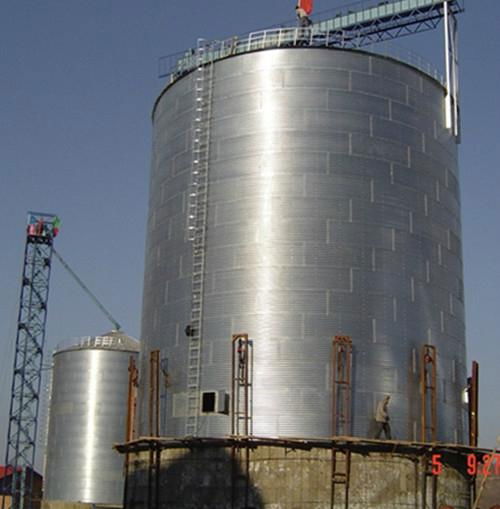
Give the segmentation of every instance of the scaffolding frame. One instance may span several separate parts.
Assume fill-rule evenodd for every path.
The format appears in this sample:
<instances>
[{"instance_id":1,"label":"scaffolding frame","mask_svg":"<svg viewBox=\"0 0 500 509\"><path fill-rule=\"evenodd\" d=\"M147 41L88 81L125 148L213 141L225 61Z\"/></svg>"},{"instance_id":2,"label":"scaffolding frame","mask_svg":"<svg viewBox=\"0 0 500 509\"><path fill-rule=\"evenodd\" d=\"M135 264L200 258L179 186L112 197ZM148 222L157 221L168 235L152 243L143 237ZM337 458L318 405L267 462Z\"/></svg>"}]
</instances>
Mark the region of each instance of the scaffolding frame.
<instances>
[{"instance_id":1,"label":"scaffolding frame","mask_svg":"<svg viewBox=\"0 0 500 509\"><path fill-rule=\"evenodd\" d=\"M235 334L232 336L231 347L232 351L231 358L231 435L248 437L253 434L253 342L249 339L248 334Z\"/></svg>"},{"instance_id":2,"label":"scaffolding frame","mask_svg":"<svg viewBox=\"0 0 500 509\"><path fill-rule=\"evenodd\" d=\"M231 464L232 477L231 484L231 509L236 509L238 494L238 482L243 476L244 488L244 508L248 507L250 487L249 473L250 467L250 452L248 438L253 435L253 344L247 333L233 334L231 341L231 436L241 439L234 442L231 448L232 459ZM238 467L240 463L244 463L244 472L240 476Z\"/></svg>"},{"instance_id":3,"label":"scaffolding frame","mask_svg":"<svg viewBox=\"0 0 500 509\"><path fill-rule=\"evenodd\" d=\"M430 441L435 443L437 439L437 351L435 346L427 344L422 346L421 357L420 383L421 403L421 441L424 442Z\"/></svg>"},{"instance_id":4,"label":"scaffolding frame","mask_svg":"<svg viewBox=\"0 0 500 509\"><path fill-rule=\"evenodd\" d=\"M126 444L119 444L114 447L121 453L135 453L148 452L152 449L157 453L167 449L179 449L186 448L191 451L209 448L221 448L225 449L240 448L246 448L251 451L262 446L271 446L282 447L285 451L309 451L315 448L331 450L336 449L345 454L367 456L374 454L400 455L413 460L415 465L415 507L436 507L431 505L431 500L427 501L430 492L429 485L428 472L431 466L432 455L440 453L442 463L460 465L465 470L467 463L467 458L472 454L480 455L491 454L491 450L474 448L466 445L439 443L425 443L413 441L394 440L390 441L353 437L315 438L276 438L252 436L246 437L229 436L216 438L186 437L171 438L163 437L142 437ZM241 499L236 500L233 495L233 509L239 509L245 507ZM155 478L151 478L152 488L152 494L156 483L160 483L159 475ZM335 509L348 506L340 501L336 501ZM154 498L150 498L153 505L147 507L151 509L158 509L162 504L154 506ZM354 460L349 466L355 473L357 464ZM436 484L431 490L438 488L440 484ZM432 499L436 500L436 496L432 495ZM142 483L141 476L138 483ZM128 488L133 491L133 486ZM158 456L155 461L159 462ZM239 506L234 504L240 502ZM437 476L432 477L437 480Z\"/></svg>"},{"instance_id":5,"label":"scaffolding frame","mask_svg":"<svg viewBox=\"0 0 500 509\"><path fill-rule=\"evenodd\" d=\"M332 436L340 435L348 437L351 433L351 404L352 382L351 378L352 370L352 339L348 336L334 336L332 344L332 414Z\"/></svg>"}]
</instances>

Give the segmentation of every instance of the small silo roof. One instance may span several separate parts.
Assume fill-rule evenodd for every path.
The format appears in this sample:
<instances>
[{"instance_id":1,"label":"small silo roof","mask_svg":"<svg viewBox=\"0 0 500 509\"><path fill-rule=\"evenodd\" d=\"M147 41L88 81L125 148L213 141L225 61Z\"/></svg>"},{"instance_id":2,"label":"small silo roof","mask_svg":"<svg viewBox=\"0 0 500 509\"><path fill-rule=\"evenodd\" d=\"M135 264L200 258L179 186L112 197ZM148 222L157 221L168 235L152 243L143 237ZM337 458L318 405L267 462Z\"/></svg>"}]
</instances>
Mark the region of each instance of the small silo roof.
<instances>
[{"instance_id":1,"label":"small silo roof","mask_svg":"<svg viewBox=\"0 0 500 509\"><path fill-rule=\"evenodd\" d=\"M112 330L101 335L84 337L77 339L74 343L67 347L57 348L56 354L65 351L75 350L98 349L122 351L139 352L140 348L139 341L129 336L122 331L116 330Z\"/></svg>"}]
</instances>

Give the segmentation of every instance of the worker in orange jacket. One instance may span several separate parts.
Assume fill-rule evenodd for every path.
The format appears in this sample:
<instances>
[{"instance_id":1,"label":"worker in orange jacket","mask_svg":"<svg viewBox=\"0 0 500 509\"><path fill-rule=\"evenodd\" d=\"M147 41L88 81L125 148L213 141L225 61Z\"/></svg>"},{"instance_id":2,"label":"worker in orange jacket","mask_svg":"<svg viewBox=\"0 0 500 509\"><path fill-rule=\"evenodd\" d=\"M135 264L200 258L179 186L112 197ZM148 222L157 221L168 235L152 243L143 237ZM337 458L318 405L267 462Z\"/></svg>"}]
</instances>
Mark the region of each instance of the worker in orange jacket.
<instances>
[{"instance_id":1,"label":"worker in orange jacket","mask_svg":"<svg viewBox=\"0 0 500 509\"><path fill-rule=\"evenodd\" d=\"M296 8L296 13L298 21L300 27L308 27L312 25L312 21L310 20L309 16L312 12L313 6L313 0L298 0Z\"/></svg>"}]
</instances>

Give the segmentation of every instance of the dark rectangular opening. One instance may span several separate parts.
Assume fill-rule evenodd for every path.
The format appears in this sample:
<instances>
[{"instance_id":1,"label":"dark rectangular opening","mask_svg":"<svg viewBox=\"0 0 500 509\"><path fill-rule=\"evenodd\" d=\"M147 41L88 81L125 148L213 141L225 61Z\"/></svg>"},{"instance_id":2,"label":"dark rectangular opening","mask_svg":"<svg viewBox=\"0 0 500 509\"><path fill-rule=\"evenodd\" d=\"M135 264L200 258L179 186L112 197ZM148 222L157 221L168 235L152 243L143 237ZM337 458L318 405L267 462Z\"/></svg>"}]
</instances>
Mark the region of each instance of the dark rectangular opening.
<instances>
[{"instance_id":1,"label":"dark rectangular opening","mask_svg":"<svg viewBox=\"0 0 500 509\"><path fill-rule=\"evenodd\" d=\"M215 412L216 400L216 392L203 392L202 395L202 412L205 413Z\"/></svg>"}]
</instances>

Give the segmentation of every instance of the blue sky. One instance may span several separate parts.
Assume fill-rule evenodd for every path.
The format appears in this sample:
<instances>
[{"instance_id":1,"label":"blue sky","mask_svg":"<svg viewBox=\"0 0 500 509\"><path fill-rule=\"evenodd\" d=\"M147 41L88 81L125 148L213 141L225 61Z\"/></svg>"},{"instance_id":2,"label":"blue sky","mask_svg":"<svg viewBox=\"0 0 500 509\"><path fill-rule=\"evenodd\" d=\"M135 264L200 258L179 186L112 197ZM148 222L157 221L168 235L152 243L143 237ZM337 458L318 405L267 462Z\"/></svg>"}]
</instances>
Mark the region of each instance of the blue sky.
<instances>
[{"instance_id":1,"label":"blue sky","mask_svg":"<svg viewBox=\"0 0 500 509\"><path fill-rule=\"evenodd\" d=\"M3 0L0 5L0 238L0 464L3 460L24 239L25 218L28 209L59 213L63 223L57 249L117 318L129 334L139 337L151 138L150 111L163 82L157 78L158 57L195 46L197 37L220 38L254 30L293 18L294 0L211 0L143 0ZM492 448L500 429L500 407L498 398L500 346L497 317L500 312L500 200L498 196L500 149L498 138L500 111L497 89L500 82L499 47L500 2L496 0L467 1L467 11L460 19L460 34L463 140L461 147L462 200L468 359L481 362L481 445ZM47 362L55 345L70 338L103 332L112 327L57 262L54 262L47 334ZM442 66L442 30L403 39L397 43ZM316 0L316 11L336 8L346 3L335 0Z\"/></svg>"}]
</instances>

